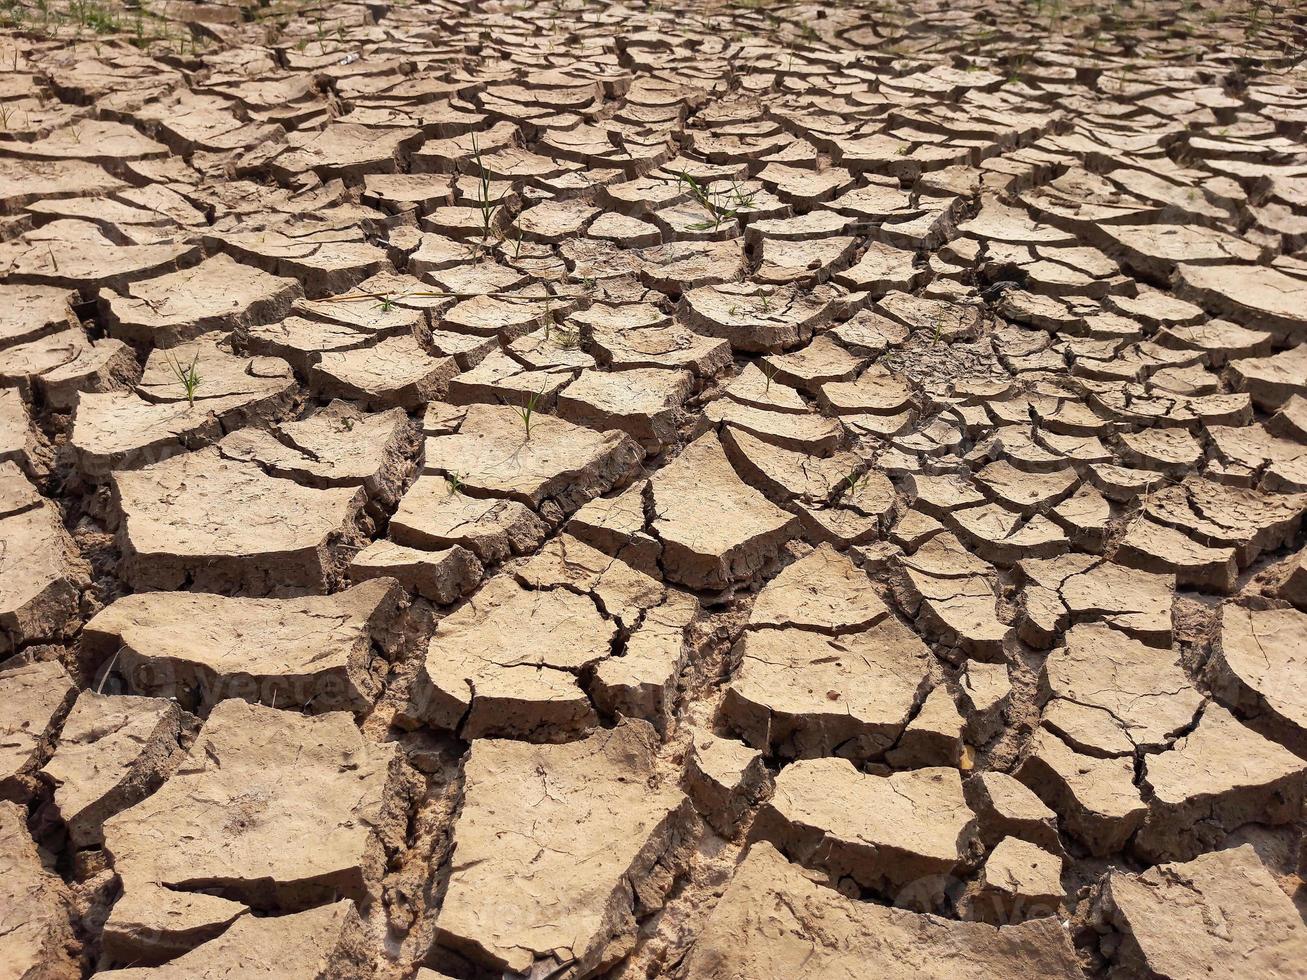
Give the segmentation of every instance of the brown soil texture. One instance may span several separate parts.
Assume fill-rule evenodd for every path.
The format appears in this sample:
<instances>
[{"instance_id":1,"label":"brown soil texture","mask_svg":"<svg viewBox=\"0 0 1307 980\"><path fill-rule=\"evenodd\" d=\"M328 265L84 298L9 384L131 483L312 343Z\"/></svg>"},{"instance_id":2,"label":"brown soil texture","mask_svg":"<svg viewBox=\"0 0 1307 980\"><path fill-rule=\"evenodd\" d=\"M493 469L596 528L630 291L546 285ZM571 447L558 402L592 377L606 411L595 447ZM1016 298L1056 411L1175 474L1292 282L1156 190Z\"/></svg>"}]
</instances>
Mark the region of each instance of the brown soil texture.
<instances>
[{"instance_id":1,"label":"brown soil texture","mask_svg":"<svg viewBox=\"0 0 1307 980\"><path fill-rule=\"evenodd\" d=\"M292 980L991 980L1291 980L1307 961L1307 9L1285 0L993 0L882 2L519 0L0 0L0 980L277 977Z\"/></svg>"}]
</instances>

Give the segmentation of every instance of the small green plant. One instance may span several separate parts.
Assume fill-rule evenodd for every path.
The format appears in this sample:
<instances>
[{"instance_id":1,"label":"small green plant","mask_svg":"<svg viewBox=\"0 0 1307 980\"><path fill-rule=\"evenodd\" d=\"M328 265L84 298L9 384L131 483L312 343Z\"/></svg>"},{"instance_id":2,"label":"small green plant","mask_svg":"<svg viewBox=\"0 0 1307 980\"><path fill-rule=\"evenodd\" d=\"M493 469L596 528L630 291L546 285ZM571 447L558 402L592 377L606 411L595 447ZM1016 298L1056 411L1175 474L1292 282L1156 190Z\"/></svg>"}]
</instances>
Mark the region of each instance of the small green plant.
<instances>
[{"instance_id":1,"label":"small green plant","mask_svg":"<svg viewBox=\"0 0 1307 980\"><path fill-rule=\"evenodd\" d=\"M536 318L537 327L544 331L544 340L549 342L554 324L552 309L552 296L546 296L544 309Z\"/></svg>"},{"instance_id":2,"label":"small green plant","mask_svg":"<svg viewBox=\"0 0 1307 980\"><path fill-rule=\"evenodd\" d=\"M863 489L867 486L870 478L870 472L859 473L855 470L846 475L843 481L847 486L844 497L854 497Z\"/></svg>"},{"instance_id":3,"label":"small green plant","mask_svg":"<svg viewBox=\"0 0 1307 980\"><path fill-rule=\"evenodd\" d=\"M477 170L477 204L482 220L482 242L490 237L494 218L500 207L499 202L491 203L491 177L483 164L478 135L474 132L471 139L472 147L472 158Z\"/></svg>"},{"instance_id":4,"label":"small green plant","mask_svg":"<svg viewBox=\"0 0 1307 980\"><path fill-rule=\"evenodd\" d=\"M202 382L197 368L198 354L194 356L189 366L184 367L176 357L170 354L167 358L167 363L183 387L189 405L193 407L195 394Z\"/></svg>"},{"instance_id":5,"label":"small green plant","mask_svg":"<svg viewBox=\"0 0 1307 980\"><path fill-rule=\"evenodd\" d=\"M757 190L745 192L741 191L736 180L732 177L730 195L731 201L736 211L752 209L757 194Z\"/></svg>"},{"instance_id":6,"label":"small green plant","mask_svg":"<svg viewBox=\"0 0 1307 980\"><path fill-rule=\"evenodd\" d=\"M456 471L452 471L445 476L447 491L447 495L451 497L455 495L461 494L464 483L461 474Z\"/></svg>"},{"instance_id":7,"label":"small green plant","mask_svg":"<svg viewBox=\"0 0 1307 980\"><path fill-rule=\"evenodd\" d=\"M394 308L395 304L393 299L389 294L381 295L380 302L380 308L383 313L389 313Z\"/></svg>"},{"instance_id":8,"label":"small green plant","mask_svg":"<svg viewBox=\"0 0 1307 980\"><path fill-rule=\"evenodd\" d=\"M689 227L693 230L718 230L725 215L713 202L711 192L702 184L683 170L677 176L678 182L684 184L695 201L709 213L711 220L699 222Z\"/></svg>"},{"instance_id":9,"label":"small green plant","mask_svg":"<svg viewBox=\"0 0 1307 980\"><path fill-rule=\"evenodd\" d=\"M764 393L769 394L771 384L778 372L777 367L765 361L761 369L765 377L765 382Z\"/></svg>"},{"instance_id":10,"label":"small green plant","mask_svg":"<svg viewBox=\"0 0 1307 980\"><path fill-rule=\"evenodd\" d=\"M514 411L523 421L526 443L531 440L532 427L534 423L534 416L537 404L543 396L543 390L531 394L524 406L514 406Z\"/></svg>"},{"instance_id":11,"label":"small green plant","mask_svg":"<svg viewBox=\"0 0 1307 980\"><path fill-rule=\"evenodd\" d=\"M766 291L761 291L757 294L760 300L760 307L761 312L766 313L770 312L772 306L771 301L771 293Z\"/></svg>"}]
</instances>

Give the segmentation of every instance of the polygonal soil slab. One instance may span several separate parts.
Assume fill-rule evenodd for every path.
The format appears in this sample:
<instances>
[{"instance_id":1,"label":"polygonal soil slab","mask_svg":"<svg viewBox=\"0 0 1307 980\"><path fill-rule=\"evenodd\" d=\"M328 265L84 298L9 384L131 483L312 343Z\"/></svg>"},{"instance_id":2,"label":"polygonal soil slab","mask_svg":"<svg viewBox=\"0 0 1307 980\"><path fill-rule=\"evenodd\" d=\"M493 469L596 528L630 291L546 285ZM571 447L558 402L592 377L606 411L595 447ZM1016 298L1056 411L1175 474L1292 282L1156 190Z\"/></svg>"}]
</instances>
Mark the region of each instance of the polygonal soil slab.
<instances>
[{"instance_id":1,"label":"polygonal soil slab","mask_svg":"<svg viewBox=\"0 0 1307 980\"><path fill-rule=\"evenodd\" d=\"M1223 610L1220 636L1207 667L1207 677L1214 694L1225 704L1255 727L1307 759L1307 674L1303 670L1304 650L1307 640L1307 615L1290 609L1259 609L1228 604Z\"/></svg>"},{"instance_id":2,"label":"polygonal soil slab","mask_svg":"<svg viewBox=\"0 0 1307 980\"><path fill-rule=\"evenodd\" d=\"M161 966L99 971L97 975L117 980L217 980L221 977L251 976L261 974L309 978L316 980L365 980L372 975L367 934L352 900L343 900L298 913L265 917L242 915L219 936Z\"/></svg>"},{"instance_id":3,"label":"polygonal soil slab","mask_svg":"<svg viewBox=\"0 0 1307 980\"><path fill-rule=\"evenodd\" d=\"M213 329L226 331L285 318L292 301L303 292L295 280L272 276L255 267L241 265L227 255L215 255L193 267L127 286L123 294L104 289L99 300L108 334L133 343L169 348Z\"/></svg>"},{"instance_id":4,"label":"polygonal soil slab","mask_svg":"<svg viewBox=\"0 0 1307 980\"><path fill-rule=\"evenodd\" d=\"M733 653L741 663L726 692L722 717L751 745L782 757L807 758L835 754L861 762L880 757L897 739L930 688L931 655L924 643L896 618L888 614L869 629L830 637L812 631L795 629L762 629L748 631Z\"/></svg>"},{"instance_id":5,"label":"polygonal soil slab","mask_svg":"<svg viewBox=\"0 0 1307 980\"><path fill-rule=\"evenodd\" d=\"M358 400L374 408L400 407L412 409L444 395L452 378L459 372L455 358L431 356L414 336L387 337L371 346L345 351L331 351L324 353L310 371L310 388L320 397Z\"/></svg>"},{"instance_id":6,"label":"polygonal soil slab","mask_svg":"<svg viewBox=\"0 0 1307 980\"><path fill-rule=\"evenodd\" d=\"M655 308L652 315L641 315L642 307L624 307L610 308L597 306L573 317L582 326L601 361L613 369L624 369L651 367L670 369L688 369L699 376L715 375L731 362L731 347L727 341L705 337L679 325L668 325Z\"/></svg>"},{"instance_id":7,"label":"polygonal soil slab","mask_svg":"<svg viewBox=\"0 0 1307 980\"><path fill-rule=\"evenodd\" d=\"M1142 783L1149 795L1149 814L1131 847L1148 861L1187 860L1218 846L1227 834L1248 823L1272 825L1292 822L1300 816L1307 787L1307 762L1241 724L1221 705L1208 704L1195 727L1166 751L1145 757Z\"/></svg>"},{"instance_id":8,"label":"polygonal soil slab","mask_svg":"<svg viewBox=\"0 0 1307 980\"><path fill-rule=\"evenodd\" d=\"M1022 560L1017 567L1026 584L1023 590L1024 616L1019 627L1022 639L1035 646L1048 647L1060 632L1072 623L1099 619L1126 634L1151 644L1169 644L1172 632L1171 615L1175 585L1174 576L1147 572L1112 563L1090 555L1070 554L1049 559Z\"/></svg>"},{"instance_id":9,"label":"polygonal soil slab","mask_svg":"<svg viewBox=\"0 0 1307 980\"><path fill-rule=\"evenodd\" d=\"M0 286L0 346L7 347L32 340L44 335L66 329L79 327L81 323L71 309L70 302L76 296L70 290L56 287L12 284Z\"/></svg>"},{"instance_id":10,"label":"polygonal soil slab","mask_svg":"<svg viewBox=\"0 0 1307 980\"><path fill-rule=\"evenodd\" d=\"M1307 339L1307 284L1272 267L1243 264L1195 265L1181 264L1176 273L1177 293L1201 304L1212 313L1229 317L1243 326L1272 332L1281 340L1300 342Z\"/></svg>"},{"instance_id":11,"label":"polygonal soil slab","mask_svg":"<svg viewBox=\"0 0 1307 980\"><path fill-rule=\"evenodd\" d=\"M448 478L432 474L420 476L406 492L389 524L390 537L400 545L428 550L465 546L484 564L496 564L513 555L527 554L535 550L546 536L547 527L529 507L518 501L492 498L482 499L467 496Z\"/></svg>"},{"instance_id":12,"label":"polygonal soil slab","mask_svg":"<svg viewBox=\"0 0 1307 980\"><path fill-rule=\"evenodd\" d=\"M692 597L680 592L669 592L664 602L648 611L625 644L620 656L610 657L597 665L590 688L591 697L598 708L609 717L639 718L649 721L664 739L674 730L679 691L678 682L693 649L687 637L687 630L700 614L700 604Z\"/></svg>"},{"instance_id":13,"label":"polygonal soil slab","mask_svg":"<svg viewBox=\"0 0 1307 980\"><path fill-rule=\"evenodd\" d=\"M949 876L977 845L975 816L965 801L959 772L955 769L932 767L879 776L862 774L844 759L819 759L794 762L778 775L773 797L760 814L753 834L771 841L802 864L827 871L834 883L847 876L858 884L894 899L901 906L929 908L941 900Z\"/></svg>"},{"instance_id":14,"label":"polygonal soil slab","mask_svg":"<svg viewBox=\"0 0 1307 980\"><path fill-rule=\"evenodd\" d=\"M380 540L374 542L356 554L349 566L350 577L357 582L383 577L394 578L408 591L441 605L449 604L470 591L481 579L484 567L471 552L460 546L434 551L424 551L399 545L391 541Z\"/></svg>"},{"instance_id":15,"label":"polygonal soil slab","mask_svg":"<svg viewBox=\"0 0 1307 980\"><path fill-rule=\"evenodd\" d=\"M325 180L335 177L357 179L369 173L394 173L398 168L398 161L423 141L421 132L414 129L380 129L343 122L334 122L318 131L303 131L291 133L287 139L285 148L268 162L268 166L275 175L289 183L311 170Z\"/></svg>"},{"instance_id":16,"label":"polygonal soil slab","mask_svg":"<svg viewBox=\"0 0 1307 980\"><path fill-rule=\"evenodd\" d=\"M56 504L41 497L12 462L0 463L0 538L7 546L0 550L0 656L29 643L61 639L75 629L83 589L89 580L89 569L64 527Z\"/></svg>"},{"instance_id":17,"label":"polygonal soil slab","mask_svg":"<svg viewBox=\"0 0 1307 980\"><path fill-rule=\"evenodd\" d=\"M528 591L503 574L491 580L462 607L440 621L414 685L410 713L420 721L461 734L464 738L507 737L551 742L577 737L598 720L576 674L610 654L618 625L604 618L592 598L562 589Z\"/></svg>"},{"instance_id":18,"label":"polygonal soil slab","mask_svg":"<svg viewBox=\"0 0 1307 980\"><path fill-rule=\"evenodd\" d=\"M342 293L389 266L384 250L361 240L362 236L357 227L342 230L305 224L302 231L299 226L288 226L293 230L217 234L204 236L206 245L227 252L244 263L257 266L274 275L299 280L309 298L321 298Z\"/></svg>"},{"instance_id":19,"label":"polygonal soil slab","mask_svg":"<svg viewBox=\"0 0 1307 980\"><path fill-rule=\"evenodd\" d=\"M538 745L493 739L475 741L465 763L462 806L455 826L451 876L437 924L436 945L467 958L481 968L515 974L588 976L625 955L635 938L635 915L648 912L671 883L672 863L689 810L688 800L655 767L656 737L650 725L630 720L584 740L562 745Z\"/></svg>"},{"instance_id":20,"label":"polygonal soil slab","mask_svg":"<svg viewBox=\"0 0 1307 980\"><path fill-rule=\"evenodd\" d=\"M773 444L792 451L827 457L843 442L844 430L839 421L825 417L813 411L773 411L755 406L729 395L710 402L704 409L704 422L714 425L725 423L731 427L739 428Z\"/></svg>"},{"instance_id":21,"label":"polygonal soil slab","mask_svg":"<svg viewBox=\"0 0 1307 980\"><path fill-rule=\"evenodd\" d=\"M960 913L964 918L1004 925L1058 913L1065 895L1061 880L1063 856L1045 850L1037 845L1014 837L1009 837L1000 842L989 854L977 878L969 884L958 903Z\"/></svg>"},{"instance_id":22,"label":"polygonal soil slab","mask_svg":"<svg viewBox=\"0 0 1307 980\"><path fill-rule=\"evenodd\" d=\"M118 961L183 950L215 934L247 907L264 912L293 912L346 897L367 905L375 897L385 860L379 833L395 796L396 748L366 742L347 713L308 717L232 699L215 706L185 763L155 794L104 823L105 846L125 892L105 926L105 946Z\"/></svg>"},{"instance_id":23,"label":"polygonal soil slab","mask_svg":"<svg viewBox=\"0 0 1307 980\"><path fill-rule=\"evenodd\" d=\"M30 777L49 757L54 748L55 734L78 694L70 675L59 662L51 660L27 664L16 664L0 672L0 799L26 800L36 787Z\"/></svg>"},{"instance_id":24,"label":"polygonal soil slab","mask_svg":"<svg viewBox=\"0 0 1307 980\"><path fill-rule=\"evenodd\" d=\"M996 577L990 567L967 550L953 534L941 533L930 538L911 555L895 558L901 570L898 589L901 604L917 618L918 625L947 645L992 659L1001 648L1010 628L998 618Z\"/></svg>"},{"instance_id":25,"label":"polygonal soil slab","mask_svg":"<svg viewBox=\"0 0 1307 980\"><path fill-rule=\"evenodd\" d=\"M314 489L268 475L257 464L225 460L215 447L179 456L140 470L113 474L114 497L121 517L119 536L125 577L137 588L173 589L189 585L208 591L230 592L237 589L263 595L286 590L324 591L337 573L336 545L354 533L354 523L366 493L351 486Z\"/></svg>"},{"instance_id":26,"label":"polygonal soil slab","mask_svg":"<svg viewBox=\"0 0 1307 980\"><path fill-rule=\"evenodd\" d=\"M0 381L7 386L16 386L28 400L37 395L56 408L67 410L75 404L78 392L120 390L129 386L138 374L139 366L130 349L123 342L108 338L92 341L82 328L64 329L0 350Z\"/></svg>"},{"instance_id":27,"label":"polygonal soil slab","mask_svg":"<svg viewBox=\"0 0 1307 980\"><path fill-rule=\"evenodd\" d=\"M785 568L760 591L750 613L749 626L754 629L768 627L805 629L835 635L867 629L886 616L888 611L865 572L828 544L819 547Z\"/></svg>"},{"instance_id":28,"label":"polygonal soil slab","mask_svg":"<svg viewBox=\"0 0 1307 980\"><path fill-rule=\"evenodd\" d=\"M538 412L532 416L529 438L523 420L513 409L503 406L471 405L456 433L429 437L425 450L425 472L457 477L465 493L479 497L503 497L560 515L569 513L587 501L629 481L637 471L644 453L628 434L615 432L599 433Z\"/></svg>"},{"instance_id":29,"label":"polygonal soil slab","mask_svg":"<svg viewBox=\"0 0 1307 980\"><path fill-rule=\"evenodd\" d=\"M206 713L221 700L237 698L292 710L364 712L376 697L385 660L379 652L400 608L401 594L394 580L376 579L330 595L287 599L231 597L194 593L148 592L125 596L99 612L83 631L83 652L110 667L133 693L176 700L189 710Z\"/></svg>"},{"instance_id":30,"label":"polygonal soil slab","mask_svg":"<svg viewBox=\"0 0 1307 980\"><path fill-rule=\"evenodd\" d=\"M1135 876L1123 870L1111 870L1103 885L1099 906L1122 939L1111 958L1122 975L1174 977L1178 980L1240 980L1245 977L1288 978L1298 975L1307 952L1307 926L1250 845L1205 854L1187 863L1162 864Z\"/></svg>"},{"instance_id":31,"label":"polygonal soil slab","mask_svg":"<svg viewBox=\"0 0 1307 980\"><path fill-rule=\"evenodd\" d=\"M0 802L0 962L7 977L53 980L76 980L83 975L76 957L77 944L70 919L74 906L62 880L44 866L38 847L28 832L26 808L11 802Z\"/></svg>"},{"instance_id":32,"label":"polygonal soil slab","mask_svg":"<svg viewBox=\"0 0 1307 980\"><path fill-rule=\"evenodd\" d=\"M285 414L299 392L290 366L280 358L234 355L216 332L165 351L157 349L150 355L136 391L85 392L78 395L70 445L82 472L93 478L103 478L113 469L126 469L160 461L187 448L199 448L240 427L268 422ZM200 380L189 394L184 379L193 372Z\"/></svg>"},{"instance_id":33,"label":"polygonal soil slab","mask_svg":"<svg viewBox=\"0 0 1307 980\"><path fill-rule=\"evenodd\" d=\"M1044 708L1043 723L1076 750L1095 756L1133 756L1136 751L1158 751L1193 725L1204 700L1187 679L1176 652L1142 644L1102 624L1080 624L1067 631L1064 646L1051 653L1044 664L1044 682L1052 698Z\"/></svg>"},{"instance_id":34,"label":"polygonal soil slab","mask_svg":"<svg viewBox=\"0 0 1307 980\"><path fill-rule=\"evenodd\" d=\"M677 414L693 388L692 376L687 372L656 369L632 369L618 372L585 371L558 396L558 413L565 419L600 431L619 430L627 432L649 453L657 453L666 445L675 441Z\"/></svg>"},{"instance_id":35,"label":"polygonal soil slab","mask_svg":"<svg viewBox=\"0 0 1307 980\"><path fill-rule=\"evenodd\" d=\"M366 414L347 402L336 401L295 421L282 423L270 430L249 428L228 435L218 446L224 458L256 462L272 476L287 478L309 487L364 486L370 497L386 506L393 505L417 466L414 461L420 442L417 428L400 408Z\"/></svg>"},{"instance_id":36,"label":"polygonal soil slab","mask_svg":"<svg viewBox=\"0 0 1307 980\"><path fill-rule=\"evenodd\" d=\"M603 614L625 629L634 628L647 612L659 606L672 594L658 578L623 561L617 560L566 532L552 538L532 557L516 566L512 572L521 585L538 590L565 590L589 595Z\"/></svg>"},{"instance_id":37,"label":"polygonal soil slab","mask_svg":"<svg viewBox=\"0 0 1307 980\"><path fill-rule=\"evenodd\" d=\"M1135 762L1133 756L1099 757L1077 752L1050 729L1041 727L1034 733L1027 756L1015 773L1016 777L1059 815L1062 830L1081 842L1093 856L1105 856L1119 852L1144 820L1147 810L1135 782Z\"/></svg>"},{"instance_id":38,"label":"polygonal soil slab","mask_svg":"<svg viewBox=\"0 0 1307 980\"><path fill-rule=\"evenodd\" d=\"M0 462L11 462L25 473L32 474L45 468L49 461L49 451L44 440L33 427L28 407L19 388L0 388Z\"/></svg>"},{"instance_id":39,"label":"polygonal soil slab","mask_svg":"<svg viewBox=\"0 0 1307 980\"><path fill-rule=\"evenodd\" d=\"M1228 486L1203 478L1188 478L1181 484L1167 487L1151 495L1144 504L1144 511L1154 522L1181 532L1196 543L1213 551L1230 549L1239 567L1248 565L1264 552L1278 547L1293 538L1307 513L1307 494L1266 494L1245 488Z\"/></svg>"},{"instance_id":40,"label":"polygonal soil slab","mask_svg":"<svg viewBox=\"0 0 1307 980\"><path fill-rule=\"evenodd\" d=\"M702 287L685 292L678 312L688 326L698 333L728 340L736 350L759 352L788 350L811 339L814 329L825 324L831 316L833 295L830 287L821 287L816 290L799 290L766 286L745 282Z\"/></svg>"},{"instance_id":41,"label":"polygonal soil slab","mask_svg":"<svg viewBox=\"0 0 1307 980\"><path fill-rule=\"evenodd\" d=\"M181 712L175 703L162 699L100 694L90 689L82 692L64 724L56 752L41 772L54 788L54 804L75 846L88 847L101 841L103 820L145 797L162 783L172 768L173 757L179 754Z\"/></svg>"},{"instance_id":42,"label":"polygonal soil slab","mask_svg":"<svg viewBox=\"0 0 1307 980\"><path fill-rule=\"evenodd\" d=\"M1274 412L1295 395L1307 394L1307 344L1260 358L1247 358L1233 361L1228 369L1235 389L1249 392L1258 407L1268 412Z\"/></svg>"},{"instance_id":43,"label":"polygonal soil slab","mask_svg":"<svg viewBox=\"0 0 1307 980\"><path fill-rule=\"evenodd\" d=\"M1078 980L1082 975L1071 940L1055 919L1047 918L1002 928L980 923L967 923L851 899L815 881L765 842L751 846L688 956L687 975L702 980L802 976L840 978L876 976L901 980L985 980L998 976L1020 976L1034 980Z\"/></svg>"},{"instance_id":44,"label":"polygonal soil slab","mask_svg":"<svg viewBox=\"0 0 1307 980\"><path fill-rule=\"evenodd\" d=\"M752 577L773 559L779 547L797 530L797 519L774 505L738 477L715 433L707 433L685 448L670 464L659 470L650 483L654 532L663 545L663 568L668 579L697 589L721 589Z\"/></svg>"},{"instance_id":45,"label":"polygonal soil slab","mask_svg":"<svg viewBox=\"0 0 1307 980\"><path fill-rule=\"evenodd\" d=\"M118 244L104 235L90 222L59 220L12 241L0 243L0 273L14 282L82 289L88 292L102 288L125 289L132 282L173 271L198 259L201 253L200 245L182 243ZM59 243L59 256L53 257L54 243Z\"/></svg>"}]
</instances>

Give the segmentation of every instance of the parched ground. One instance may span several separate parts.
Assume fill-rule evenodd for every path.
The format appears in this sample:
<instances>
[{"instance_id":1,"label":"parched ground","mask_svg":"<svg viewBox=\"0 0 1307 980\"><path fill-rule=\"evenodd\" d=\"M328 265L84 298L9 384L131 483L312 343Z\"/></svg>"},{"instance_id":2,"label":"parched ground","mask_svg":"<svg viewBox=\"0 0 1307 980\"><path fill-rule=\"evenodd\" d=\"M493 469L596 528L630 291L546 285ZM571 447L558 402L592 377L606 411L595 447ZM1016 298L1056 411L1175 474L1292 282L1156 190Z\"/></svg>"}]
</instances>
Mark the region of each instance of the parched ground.
<instances>
[{"instance_id":1,"label":"parched ground","mask_svg":"<svg viewBox=\"0 0 1307 980\"><path fill-rule=\"evenodd\" d=\"M0 1L0 746L0 979L266 977L332 980L689 980L1302 977L1307 958L1307 530L1307 12L1288 2L595 3Z\"/></svg>"}]
</instances>

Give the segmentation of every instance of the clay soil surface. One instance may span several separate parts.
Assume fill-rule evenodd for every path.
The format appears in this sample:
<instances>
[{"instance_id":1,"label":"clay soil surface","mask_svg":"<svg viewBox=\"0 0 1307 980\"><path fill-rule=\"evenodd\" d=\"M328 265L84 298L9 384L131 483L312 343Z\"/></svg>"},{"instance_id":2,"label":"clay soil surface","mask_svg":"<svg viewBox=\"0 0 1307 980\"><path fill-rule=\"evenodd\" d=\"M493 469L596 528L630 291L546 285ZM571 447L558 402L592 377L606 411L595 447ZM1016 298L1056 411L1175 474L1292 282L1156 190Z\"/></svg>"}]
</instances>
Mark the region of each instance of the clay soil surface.
<instances>
[{"instance_id":1,"label":"clay soil surface","mask_svg":"<svg viewBox=\"0 0 1307 980\"><path fill-rule=\"evenodd\" d=\"M287 978L291 980L992 980L1290 980L1307 966L1307 11L1285 0L839 2L530 0L0 0L0 980Z\"/></svg>"}]
</instances>

